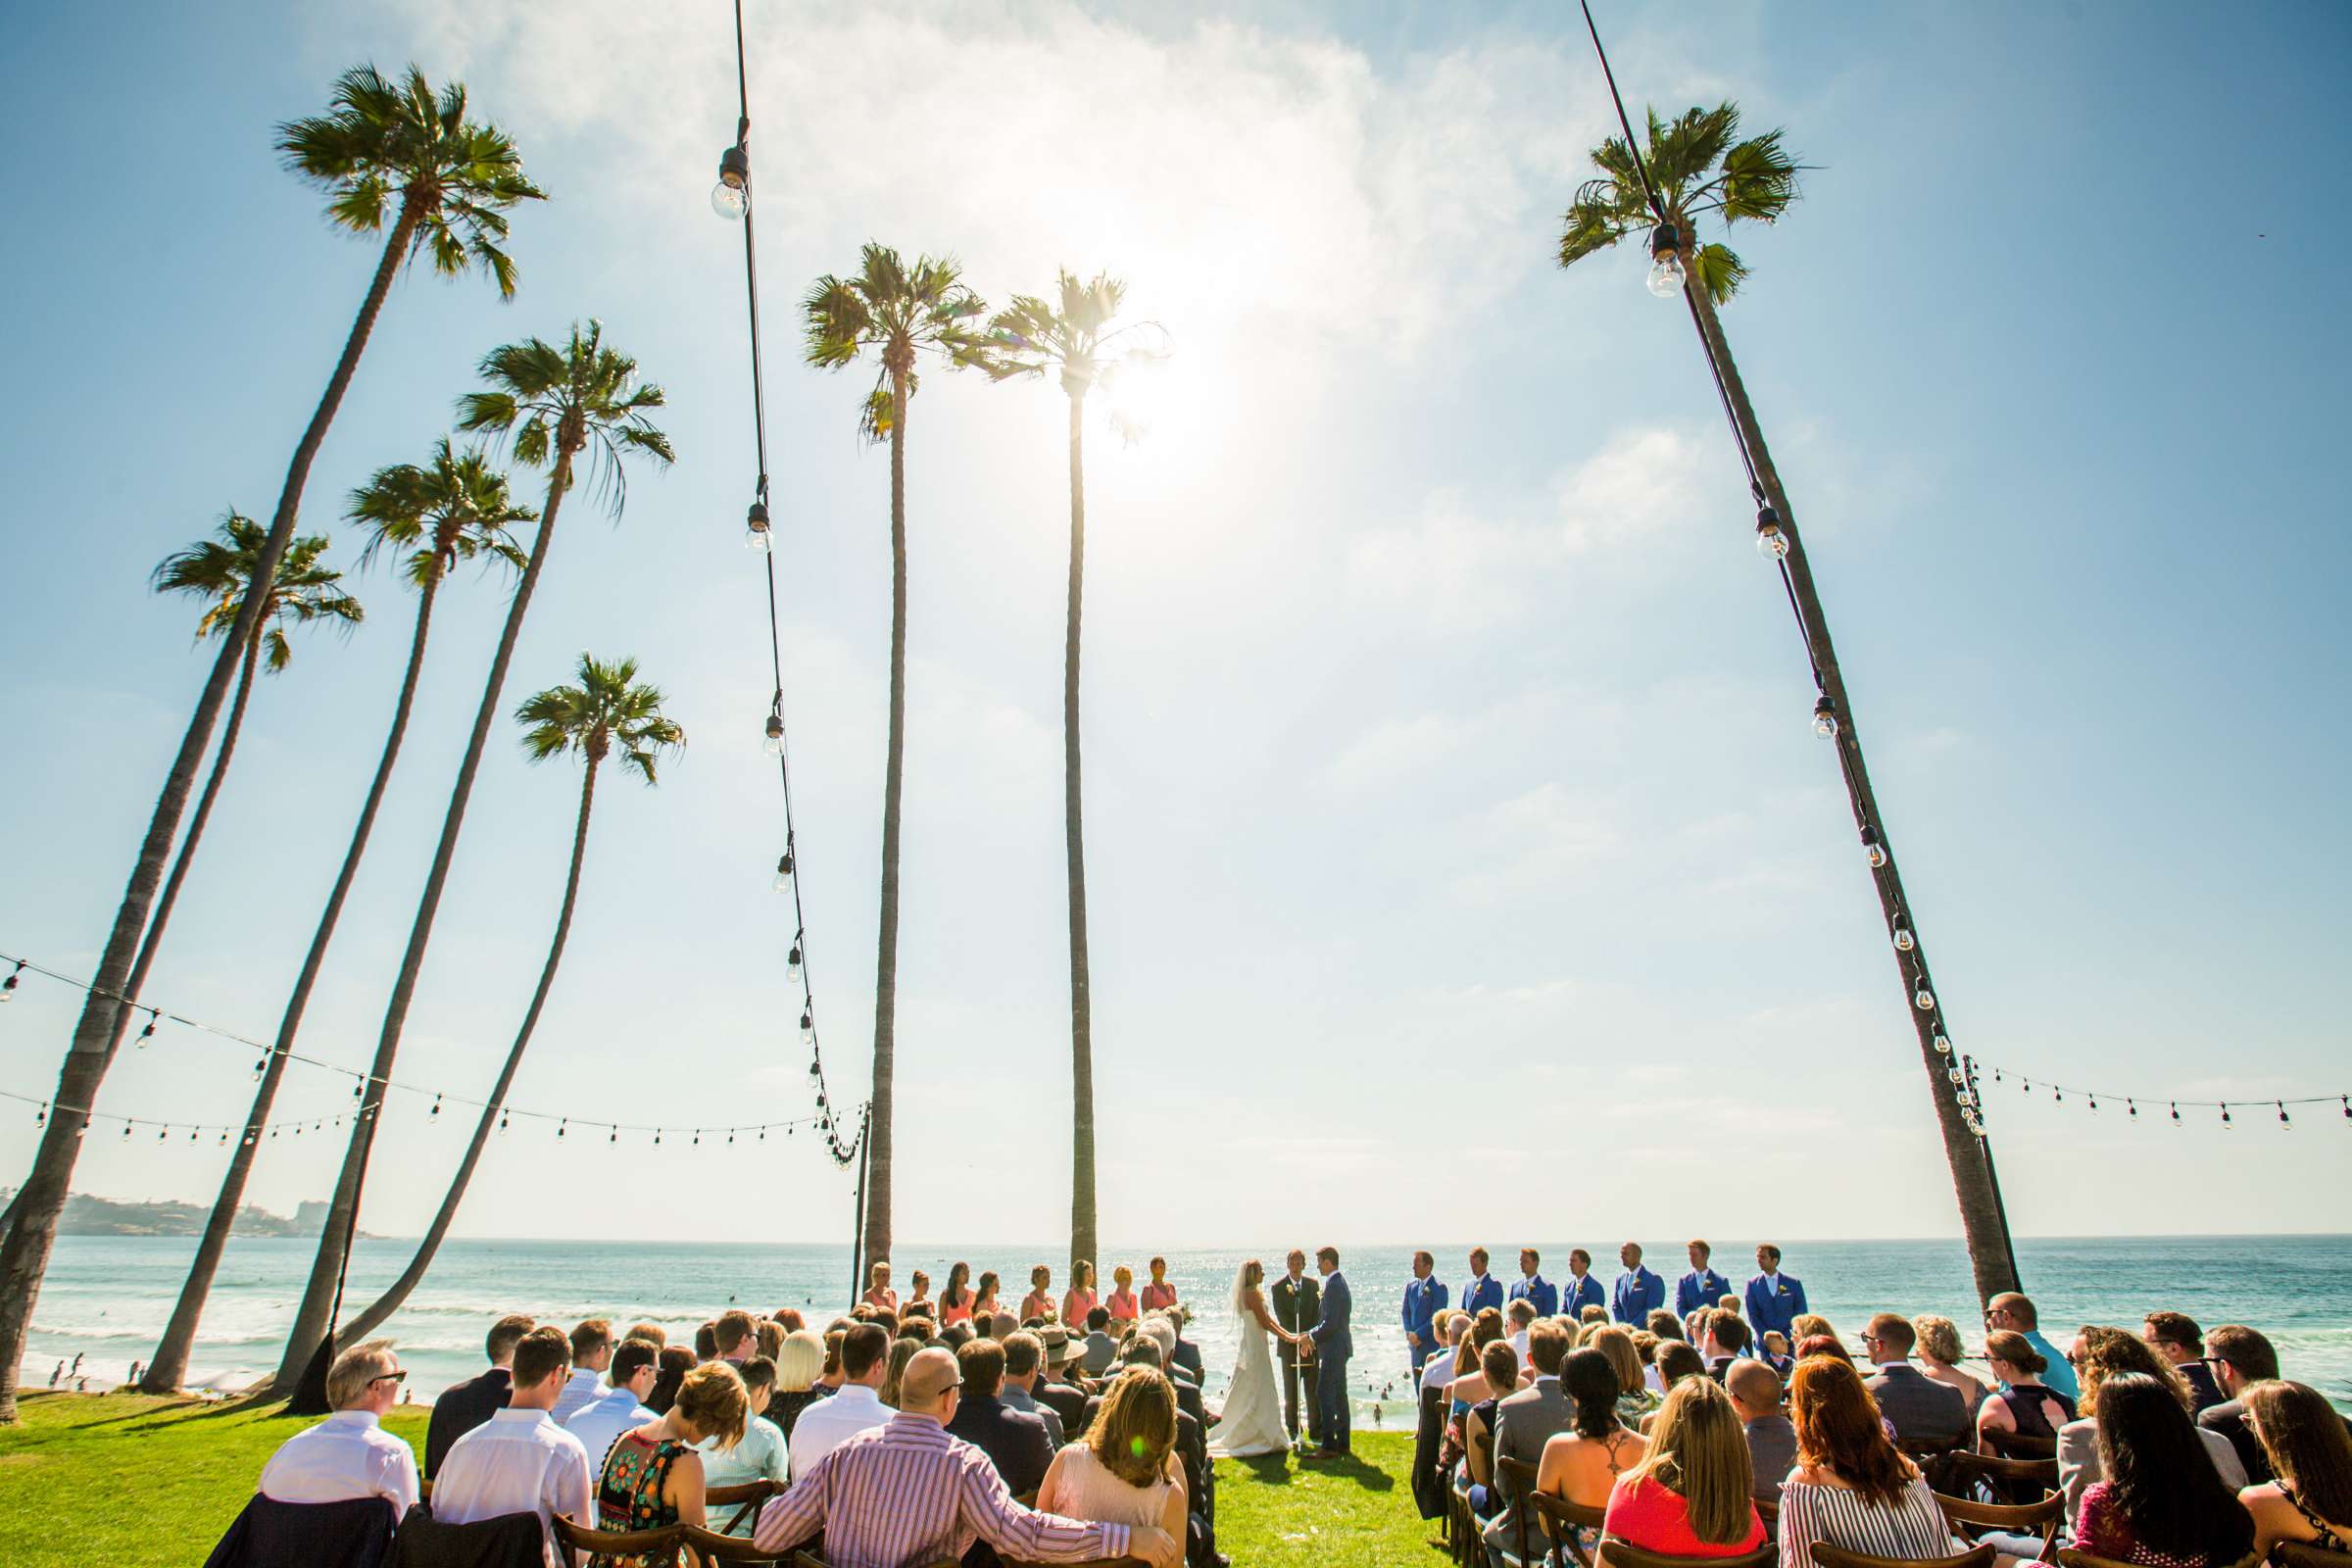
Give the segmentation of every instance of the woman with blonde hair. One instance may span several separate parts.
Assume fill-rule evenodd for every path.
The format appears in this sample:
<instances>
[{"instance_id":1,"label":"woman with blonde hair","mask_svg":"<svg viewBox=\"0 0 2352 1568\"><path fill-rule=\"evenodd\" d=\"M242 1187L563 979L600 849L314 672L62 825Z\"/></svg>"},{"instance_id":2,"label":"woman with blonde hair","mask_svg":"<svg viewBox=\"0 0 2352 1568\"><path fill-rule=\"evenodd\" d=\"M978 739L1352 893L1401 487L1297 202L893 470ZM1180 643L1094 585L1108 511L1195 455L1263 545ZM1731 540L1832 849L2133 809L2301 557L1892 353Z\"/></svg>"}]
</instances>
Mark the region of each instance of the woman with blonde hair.
<instances>
[{"instance_id":1,"label":"woman with blonde hair","mask_svg":"<svg viewBox=\"0 0 2352 1568\"><path fill-rule=\"evenodd\" d=\"M1648 1390L1642 1355L1633 1334L1620 1325L1608 1324L1589 1330L1584 1342L1585 1348L1595 1350L1605 1358L1617 1378L1616 1413L1621 1422L1635 1428L1662 1402L1662 1396Z\"/></svg>"},{"instance_id":2,"label":"woman with blonde hair","mask_svg":"<svg viewBox=\"0 0 2352 1568\"><path fill-rule=\"evenodd\" d=\"M1741 1423L1726 1392L1704 1375L1676 1382L1653 1420L1645 1457L1612 1487L1604 1517L1601 1558L1611 1540L1644 1550L1679 1557L1734 1557L1760 1549L1768 1538L1751 1496L1751 1465Z\"/></svg>"},{"instance_id":3,"label":"woman with blonde hair","mask_svg":"<svg viewBox=\"0 0 2352 1568\"><path fill-rule=\"evenodd\" d=\"M1958 1329L1951 1319L1925 1313L1912 1319L1920 1370L1928 1378L1960 1391L1973 1417L1990 1392L1983 1382L1957 1367L1965 1352Z\"/></svg>"},{"instance_id":4,"label":"woman with blonde hair","mask_svg":"<svg viewBox=\"0 0 2352 1568\"><path fill-rule=\"evenodd\" d=\"M826 1350L824 1336L804 1328L787 1335L776 1358L777 1372L776 1391L771 1396L767 1414L788 1440L800 1413L823 1396L815 1387L824 1369Z\"/></svg>"},{"instance_id":5,"label":"woman with blonde hair","mask_svg":"<svg viewBox=\"0 0 2352 1568\"><path fill-rule=\"evenodd\" d=\"M1087 1316L1099 1302L1095 1288L1096 1282L1095 1265L1090 1261L1079 1260L1072 1264L1070 1289L1063 1297L1061 1304L1061 1321L1070 1334L1081 1335L1085 1334Z\"/></svg>"},{"instance_id":6,"label":"woman with blonde hair","mask_svg":"<svg viewBox=\"0 0 2352 1568\"><path fill-rule=\"evenodd\" d=\"M878 1260L870 1265L868 1272L868 1287L862 1298L862 1303L880 1309L896 1312L900 1304L898 1296L891 1284L891 1266L887 1261Z\"/></svg>"},{"instance_id":7,"label":"woman with blonde hair","mask_svg":"<svg viewBox=\"0 0 2352 1568\"><path fill-rule=\"evenodd\" d=\"M893 1409L898 1408L903 1377L907 1365L918 1351L925 1348L920 1341L909 1338L895 1339L891 1346L886 1378L877 1396L881 1403Z\"/></svg>"},{"instance_id":8,"label":"woman with blonde hair","mask_svg":"<svg viewBox=\"0 0 2352 1568\"><path fill-rule=\"evenodd\" d=\"M1180 1544L1186 1539L1187 1501L1181 1464L1174 1450L1179 1431L1176 1391L1158 1368L1130 1365L1107 1385L1095 1420L1084 1438L1061 1447L1050 1464L1038 1494L1038 1510L1075 1520L1156 1527Z\"/></svg>"},{"instance_id":9,"label":"woman with blonde hair","mask_svg":"<svg viewBox=\"0 0 2352 1568\"><path fill-rule=\"evenodd\" d=\"M1838 1337L1833 1325L1826 1317L1811 1313L1799 1313L1791 1319L1788 1336L1793 1346L1814 1335L1828 1336L1834 1340Z\"/></svg>"},{"instance_id":10,"label":"woman with blonde hair","mask_svg":"<svg viewBox=\"0 0 2352 1568\"><path fill-rule=\"evenodd\" d=\"M2245 1420L2278 1479L2242 1490L2238 1496L2254 1520L2256 1551L2267 1556L2282 1542L2300 1542L2342 1553L2352 1542L2352 1438L2325 1396L2304 1384L2271 1380L2253 1384L2241 1394Z\"/></svg>"},{"instance_id":11,"label":"woman with blonde hair","mask_svg":"<svg viewBox=\"0 0 2352 1568\"><path fill-rule=\"evenodd\" d=\"M751 1406L744 1383L733 1367L722 1361L702 1363L684 1374L668 1413L614 1440L606 1455L597 1499L597 1528L608 1533L664 1528L681 1523L701 1527L707 1524L705 1463L693 1445L714 1439L718 1447L733 1447L745 1437ZM590 1559L590 1568L652 1568L652 1558L598 1553Z\"/></svg>"},{"instance_id":12,"label":"woman with blonde hair","mask_svg":"<svg viewBox=\"0 0 2352 1568\"><path fill-rule=\"evenodd\" d=\"M1111 1331L1115 1337L1122 1336L1125 1330L1139 1321L1141 1313L1139 1300L1133 1289L1133 1272L1128 1266L1122 1264L1114 1267L1113 1275L1114 1289L1102 1302L1109 1314Z\"/></svg>"}]
</instances>

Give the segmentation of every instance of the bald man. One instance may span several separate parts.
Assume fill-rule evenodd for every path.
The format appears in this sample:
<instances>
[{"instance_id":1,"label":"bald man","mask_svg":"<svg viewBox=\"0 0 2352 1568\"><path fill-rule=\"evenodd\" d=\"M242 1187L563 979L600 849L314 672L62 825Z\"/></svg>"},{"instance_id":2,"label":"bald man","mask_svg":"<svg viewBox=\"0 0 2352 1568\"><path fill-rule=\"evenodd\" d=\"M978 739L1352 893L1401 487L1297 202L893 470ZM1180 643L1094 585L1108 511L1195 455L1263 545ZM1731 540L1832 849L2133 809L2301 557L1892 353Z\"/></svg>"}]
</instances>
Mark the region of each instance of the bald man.
<instances>
[{"instance_id":1,"label":"bald man","mask_svg":"<svg viewBox=\"0 0 2352 1568\"><path fill-rule=\"evenodd\" d=\"M1782 1384L1779 1375L1764 1361L1743 1357L1731 1362L1725 1374L1725 1387L1740 1419L1751 1459L1751 1493L1756 1499L1779 1504L1783 1483L1795 1462L1796 1440L1790 1420L1781 1409Z\"/></svg>"},{"instance_id":2,"label":"bald man","mask_svg":"<svg viewBox=\"0 0 2352 1568\"><path fill-rule=\"evenodd\" d=\"M761 1511L753 1541L760 1551L778 1555L823 1532L829 1557L865 1562L922 1563L961 1558L976 1540L984 1540L1004 1557L1046 1564L1135 1556L1160 1568L1179 1568L1183 1544L1158 1528L1076 1522L1018 1506L987 1453L946 1432L958 1407L961 1379L955 1353L937 1347L921 1349L908 1361L900 1384L900 1408L885 1427L849 1439Z\"/></svg>"}]
</instances>

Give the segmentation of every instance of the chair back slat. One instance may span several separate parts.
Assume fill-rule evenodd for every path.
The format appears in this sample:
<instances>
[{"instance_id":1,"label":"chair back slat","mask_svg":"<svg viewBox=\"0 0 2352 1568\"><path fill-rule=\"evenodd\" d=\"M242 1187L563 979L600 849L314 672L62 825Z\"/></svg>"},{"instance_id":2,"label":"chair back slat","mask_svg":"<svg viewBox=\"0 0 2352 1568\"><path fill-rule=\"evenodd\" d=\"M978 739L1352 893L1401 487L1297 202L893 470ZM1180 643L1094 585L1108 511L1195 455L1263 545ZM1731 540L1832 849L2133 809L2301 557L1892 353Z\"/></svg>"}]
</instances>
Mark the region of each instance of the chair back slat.
<instances>
[{"instance_id":1,"label":"chair back slat","mask_svg":"<svg viewBox=\"0 0 2352 1568\"><path fill-rule=\"evenodd\" d=\"M1886 1557L1847 1550L1817 1540L1810 1546L1811 1557L1820 1568L1992 1568L1998 1554L1991 1544L1982 1544L1966 1552L1950 1556L1928 1558Z\"/></svg>"},{"instance_id":2,"label":"chair back slat","mask_svg":"<svg viewBox=\"0 0 2352 1568\"><path fill-rule=\"evenodd\" d=\"M772 1480L763 1478L754 1482L708 1489L705 1500L707 1517L717 1518L722 1510L733 1509L733 1513L721 1528L723 1533L733 1534L757 1515L760 1506L783 1490Z\"/></svg>"},{"instance_id":3,"label":"chair back slat","mask_svg":"<svg viewBox=\"0 0 2352 1568\"><path fill-rule=\"evenodd\" d=\"M1579 1504L1559 1496L1535 1491L1531 1488L1526 1497L1548 1539L1564 1555L1562 1568L1572 1561L1579 1568L1592 1568L1591 1554L1583 1544L1578 1532L1584 1530L1594 1532L1596 1537L1602 1526L1605 1512L1603 1508Z\"/></svg>"},{"instance_id":4,"label":"chair back slat","mask_svg":"<svg viewBox=\"0 0 2352 1568\"><path fill-rule=\"evenodd\" d=\"M583 1526L565 1515L554 1515L549 1523L559 1543L583 1553L614 1555L626 1554L647 1557L658 1563L676 1563L687 1527L678 1525L637 1531L617 1532Z\"/></svg>"}]
</instances>

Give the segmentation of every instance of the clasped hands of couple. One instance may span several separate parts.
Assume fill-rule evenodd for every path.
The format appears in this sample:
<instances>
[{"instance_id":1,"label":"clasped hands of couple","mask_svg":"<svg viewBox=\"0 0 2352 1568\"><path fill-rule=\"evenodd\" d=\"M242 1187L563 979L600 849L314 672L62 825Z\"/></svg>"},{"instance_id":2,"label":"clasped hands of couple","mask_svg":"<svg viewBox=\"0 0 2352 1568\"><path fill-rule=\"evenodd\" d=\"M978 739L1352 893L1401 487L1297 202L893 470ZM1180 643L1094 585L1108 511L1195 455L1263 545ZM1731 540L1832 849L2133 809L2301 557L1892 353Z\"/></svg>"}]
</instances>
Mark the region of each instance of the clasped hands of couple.
<instances>
[{"instance_id":1,"label":"clasped hands of couple","mask_svg":"<svg viewBox=\"0 0 2352 1568\"><path fill-rule=\"evenodd\" d=\"M1301 1332L1293 1332L1276 1329L1276 1335L1295 1348L1302 1357L1311 1359L1315 1353L1315 1344L1310 1334Z\"/></svg>"}]
</instances>

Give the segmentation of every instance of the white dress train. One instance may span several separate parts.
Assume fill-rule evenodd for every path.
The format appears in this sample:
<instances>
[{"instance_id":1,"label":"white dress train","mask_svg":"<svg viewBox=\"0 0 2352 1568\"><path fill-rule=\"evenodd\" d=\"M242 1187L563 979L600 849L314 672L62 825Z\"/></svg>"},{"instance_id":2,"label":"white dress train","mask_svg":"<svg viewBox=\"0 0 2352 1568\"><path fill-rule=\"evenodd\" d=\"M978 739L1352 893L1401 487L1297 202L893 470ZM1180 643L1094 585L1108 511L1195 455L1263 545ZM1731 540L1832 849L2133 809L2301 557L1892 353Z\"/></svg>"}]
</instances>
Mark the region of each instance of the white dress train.
<instances>
[{"instance_id":1,"label":"white dress train","mask_svg":"<svg viewBox=\"0 0 2352 1568\"><path fill-rule=\"evenodd\" d=\"M1243 1457L1287 1451L1291 1444L1282 1417L1281 1396L1266 1329L1253 1308L1250 1292L1237 1282L1232 1300L1239 1319L1239 1348L1221 1416L1208 1446L1212 1456Z\"/></svg>"}]
</instances>

